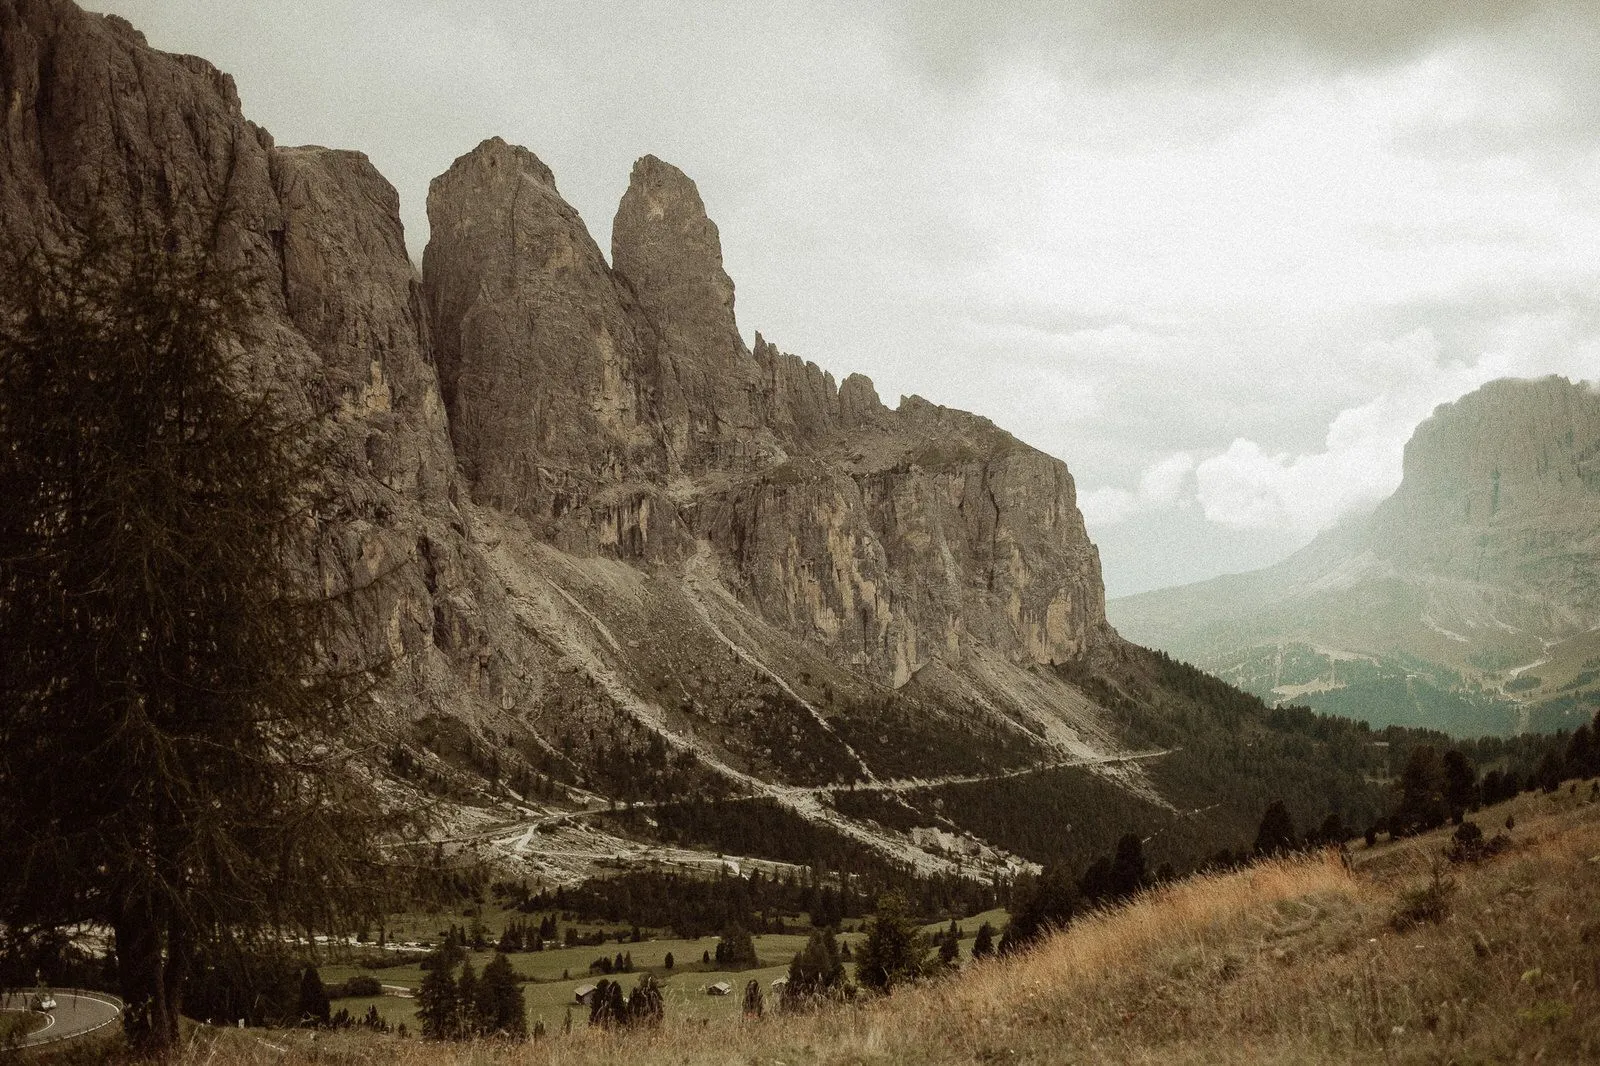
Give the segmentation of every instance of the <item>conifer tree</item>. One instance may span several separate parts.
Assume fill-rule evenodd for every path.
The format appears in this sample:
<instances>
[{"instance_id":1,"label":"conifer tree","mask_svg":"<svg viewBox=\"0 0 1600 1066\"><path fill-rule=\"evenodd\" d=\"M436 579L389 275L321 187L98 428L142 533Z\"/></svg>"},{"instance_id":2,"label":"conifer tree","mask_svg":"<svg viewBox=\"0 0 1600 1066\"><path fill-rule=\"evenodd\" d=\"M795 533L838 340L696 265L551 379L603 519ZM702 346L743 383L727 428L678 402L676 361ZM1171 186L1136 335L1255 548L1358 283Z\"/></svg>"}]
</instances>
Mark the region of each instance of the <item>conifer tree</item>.
<instances>
[{"instance_id":1,"label":"conifer tree","mask_svg":"<svg viewBox=\"0 0 1600 1066\"><path fill-rule=\"evenodd\" d=\"M888 993L897 985L913 982L924 974L926 949L921 932L910 919L906 900L899 893L890 893L880 898L878 912L870 922L866 939L857 957L857 979L862 987L881 993Z\"/></svg>"},{"instance_id":2,"label":"conifer tree","mask_svg":"<svg viewBox=\"0 0 1600 1066\"><path fill-rule=\"evenodd\" d=\"M329 470L322 423L288 382L254 383L247 371L255 297L250 279L172 232L115 234L104 224L59 252L0 249L0 662L0 835L10 860L0 865L0 924L15 933L92 923L113 931L126 1037L137 1054L162 1054L176 1042L188 975L208 938L240 951L280 941L286 926L339 932L360 925L375 870L376 793L346 758L362 679L334 677L326 649L344 644L327 601L302 578Z\"/></svg>"},{"instance_id":3,"label":"conifer tree","mask_svg":"<svg viewBox=\"0 0 1600 1066\"><path fill-rule=\"evenodd\" d=\"M1413 832L1435 828L1443 824L1448 815L1444 800L1445 781L1444 764L1435 748L1429 745L1421 745L1413 749L1401 774L1399 806L1394 819L1402 832Z\"/></svg>"},{"instance_id":4,"label":"conifer tree","mask_svg":"<svg viewBox=\"0 0 1600 1066\"><path fill-rule=\"evenodd\" d=\"M953 917L948 927L937 936L939 965L946 969L954 968L958 965L961 930L956 920Z\"/></svg>"},{"instance_id":5,"label":"conifer tree","mask_svg":"<svg viewBox=\"0 0 1600 1066\"><path fill-rule=\"evenodd\" d=\"M477 997L478 1007L476 1012L483 1032L520 1040L527 1036L525 1001L523 991L517 982L515 972L506 953L497 953L484 970L478 985Z\"/></svg>"},{"instance_id":6,"label":"conifer tree","mask_svg":"<svg viewBox=\"0 0 1600 1066\"><path fill-rule=\"evenodd\" d=\"M1534 775L1534 784L1548 794L1557 790L1563 778L1563 759L1555 750L1547 750L1541 758Z\"/></svg>"},{"instance_id":7,"label":"conifer tree","mask_svg":"<svg viewBox=\"0 0 1600 1066\"><path fill-rule=\"evenodd\" d=\"M316 966L307 965L302 971L298 1005L300 1025L327 1027L330 1023L331 1003Z\"/></svg>"},{"instance_id":8,"label":"conifer tree","mask_svg":"<svg viewBox=\"0 0 1600 1066\"><path fill-rule=\"evenodd\" d=\"M635 1027L658 1027L664 1019L664 998L660 984L652 974L644 974L640 978L627 1002L627 1017L629 1025Z\"/></svg>"},{"instance_id":9,"label":"conifer tree","mask_svg":"<svg viewBox=\"0 0 1600 1066\"><path fill-rule=\"evenodd\" d=\"M831 929L814 930L803 948L791 961L784 990L784 999L790 1003L799 1003L831 996L843 986L845 975L837 938Z\"/></svg>"},{"instance_id":10,"label":"conifer tree","mask_svg":"<svg viewBox=\"0 0 1600 1066\"><path fill-rule=\"evenodd\" d=\"M1008 923L999 943L999 954L1006 955L1031 947L1052 930L1063 929L1070 924L1077 906L1077 891L1064 866L1057 864L1045 869L1017 912Z\"/></svg>"},{"instance_id":11,"label":"conifer tree","mask_svg":"<svg viewBox=\"0 0 1600 1066\"><path fill-rule=\"evenodd\" d=\"M985 921L979 927L972 950L972 959L977 960L991 957L995 952L994 937L995 929L989 922Z\"/></svg>"},{"instance_id":12,"label":"conifer tree","mask_svg":"<svg viewBox=\"0 0 1600 1066\"><path fill-rule=\"evenodd\" d=\"M1456 748L1445 753L1442 764L1443 778L1443 797L1452 818L1458 818L1478 803L1478 783L1476 771L1465 755Z\"/></svg>"},{"instance_id":13,"label":"conifer tree","mask_svg":"<svg viewBox=\"0 0 1600 1066\"><path fill-rule=\"evenodd\" d=\"M1111 858L1103 855L1096 858L1085 870L1078 882L1077 892L1084 900L1092 904L1098 904L1112 897L1111 870Z\"/></svg>"},{"instance_id":14,"label":"conifer tree","mask_svg":"<svg viewBox=\"0 0 1600 1066\"><path fill-rule=\"evenodd\" d=\"M733 968L740 968L759 965L752 937L742 924L735 922L724 930L716 949L716 960L719 964Z\"/></svg>"},{"instance_id":15,"label":"conifer tree","mask_svg":"<svg viewBox=\"0 0 1600 1066\"><path fill-rule=\"evenodd\" d=\"M596 986L590 1000L590 1026L605 1028L617 1028L627 1023L628 1011L620 983L603 978Z\"/></svg>"},{"instance_id":16,"label":"conifer tree","mask_svg":"<svg viewBox=\"0 0 1600 1066\"><path fill-rule=\"evenodd\" d=\"M427 1039L443 1040L453 1038L457 1029L458 1009L458 988L450 966L437 964L424 970L423 977L417 996L421 1035Z\"/></svg>"},{"instance_id":17,"label":"conifer tree","mask_svg":"<svg viewBox=\"0 0 1600 1066\"><path fill-rule=\"evenodd\" d=\"M1265 810L1254 844L1254 850L1257 855L1266 856L1276 855L1293 849L1296 842L1296 835L1292 817L1283 801L1277 799Z\"/></svg>"},{"instance_id":18,"label":"conifer tree","mask_svg":"<svg viewBox=\"0 0 1600 1066\"><path fill-rule=\"evenodd\" d=\"M1128 900L1145 886L1146 874L1141 838L1135 833L1126 833L1119 839L1110 867L1108 881L1110 897L1117 900Z\"/></svg>"},{"instance_id":19,"label":"conifer tree","mask_svg":"<svg viewBox=\"0 0 1600 1066\"><path fill-rule=\"evenodd\" d=\"M460 975L457 980L456 1015L451 1037L455 1039L467 1039L482 1032L482 1018L480 1013L479 978L470 960L463 963Z\"/></svg>"}]
</instances>

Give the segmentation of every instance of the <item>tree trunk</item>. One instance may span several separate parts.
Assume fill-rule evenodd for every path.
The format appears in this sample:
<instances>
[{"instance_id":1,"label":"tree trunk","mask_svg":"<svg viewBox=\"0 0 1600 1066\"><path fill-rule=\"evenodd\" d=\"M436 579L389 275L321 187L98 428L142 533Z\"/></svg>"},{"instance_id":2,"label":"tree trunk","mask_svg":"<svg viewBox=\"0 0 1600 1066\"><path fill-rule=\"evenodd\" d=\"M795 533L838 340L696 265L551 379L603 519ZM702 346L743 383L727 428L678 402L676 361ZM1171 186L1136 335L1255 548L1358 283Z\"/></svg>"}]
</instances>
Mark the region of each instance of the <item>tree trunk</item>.
<instances>
[{"instance_id":1,"label":"tree trunk","mask_svg":"<svg viewBox=\"0 0 1600 1066\"><path fill-rule=\"evenodd\" d=\"M169 968L168 952L164 944L164 923L148 906L134 901L122 907L113 925L116 946L120 992L125 1004L123 1023L129 1046L139 1055L161 1055L175 1046L178 1040L178 996L181 989L183 963Z\"/></svg>"}]
</instances>

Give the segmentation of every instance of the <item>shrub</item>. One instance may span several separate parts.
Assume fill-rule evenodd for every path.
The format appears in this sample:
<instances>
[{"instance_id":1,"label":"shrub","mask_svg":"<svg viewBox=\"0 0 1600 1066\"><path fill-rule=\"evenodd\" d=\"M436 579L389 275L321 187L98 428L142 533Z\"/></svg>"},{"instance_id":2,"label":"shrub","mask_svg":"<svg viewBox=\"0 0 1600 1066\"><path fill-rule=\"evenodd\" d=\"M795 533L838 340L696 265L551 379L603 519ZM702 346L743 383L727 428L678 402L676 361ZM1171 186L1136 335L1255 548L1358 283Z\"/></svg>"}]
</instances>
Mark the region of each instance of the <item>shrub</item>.
<instances>
[{"instance_id":1,"label":"shrub","mask_svg":"<svg viewBox=\"0 0 1600 1066\"><path fill-rule=\"evenodd\" d=\"M382 994L382 987L380 982L375 978L369 975L356 975L346 980L340 988L337 994L343 997L367 997L378 996Z\"/></svg>"},{"instance_id":2,"label":"shrub","mask_svg":"<svg viewBox=\"0 0 1600 1066\"><path fill-rule=\"evenodd\" d=\"M752 979L747 982L744 992L742 1010L744 1016L759 1019L764 1015L765 1005L763 991L759 979Z\"/></svg>"},{"instance_id":3,"label":"shrub","mask_svg":"<svg viewBox=\"0 0 1600 1066\"><path fill-rule=\"evenodd\" d=\"M1400 905L1390 919L1390 924L1396 931L1405 932L1420 924L1441 922L1449 915L1450 901L1457 887L1454 879L1444 874L1442 864L1435 863L1432 867L1429 881L1420 887L1402 892Z\"/></svg>"},{"instance_id":4,"label":"shrub","mask_svg":"<svg viewBox=\"0 0 1600 1066\"><path fill-rule=\"evenodd\" d=\"M1494 838L1485 838L1481 828L1470 820L1464 822L1457 828L1445 850L1445 855L1451 863L1477 862L1489 858L1510 846L1510 838L1504 833L1498 833Z\"/></svg>"}]
</instances>

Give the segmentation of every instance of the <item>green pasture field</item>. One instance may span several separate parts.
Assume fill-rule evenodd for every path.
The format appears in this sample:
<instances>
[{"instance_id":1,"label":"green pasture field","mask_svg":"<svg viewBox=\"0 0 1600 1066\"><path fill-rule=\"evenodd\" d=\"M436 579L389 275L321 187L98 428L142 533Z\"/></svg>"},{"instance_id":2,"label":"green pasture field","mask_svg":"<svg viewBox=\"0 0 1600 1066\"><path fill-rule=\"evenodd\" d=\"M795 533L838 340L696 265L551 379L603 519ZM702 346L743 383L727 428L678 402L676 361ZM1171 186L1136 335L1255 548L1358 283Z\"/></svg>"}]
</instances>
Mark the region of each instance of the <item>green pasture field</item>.
<instances>
[{"instance_id":1,"label":"green pasture field","mask_svg":"<svg viewBox=\"0 0 1600 1066\"><path fill-rule=\"evenodd\" d=\"M544 951L511 953L509 960L522 981L530 1028L539 1020L549 1029L560 1028L571 1005L574 1025L587 1024L587 1008L574 1004L574 990L609 975L589 971L590 963L602 956L632 955L633 972L608 976L630 990L642 974L651 973L662 982L668 1018L693 1020L734 1018L740 1014L744 988L751 979L757 980L770 998L772 981L786 975L791 958L805 946L809 933L765 934L753 936L760 967L732 970L701 961L706 952L714 957L718 938L713 935L694 939L649 936L642 941L548 948ZM385 985L400 986L415 992L422 982L421 955L406 955L402 964L372 970L347 960L320 964L319 974L333 996L333 1010L346 1009L358 1021L372 1005L391 1027L404 1023L413 1034L418 1028L415 999L392 995L372 997L337 997L337 988L354 975L370 975ZM389 940L438 943L440 931L452 922L465 926L472 918L443 914L399 916L385 926ZM986 920L998 930L1005 925L1006 911L994 910L962 919L962 960L968 959L978 927ZM480 919L496 941L509 920L524 920L536 925L541 916L484 906ZM468 951L472 966L480 973L494 955L493 951ZM839 937L856 952L866 937L863 932L848 932ZM705 990L718 982L727 982L734 990L727 996L711 996ZM945 931L948 921L926 925L929 935ZM666 970L665 955L674 955L674 969ZM361 954L378 954L376 947L354 949ZM580 932L617 926L579 926Z\"/></svg>"}]
</instances>

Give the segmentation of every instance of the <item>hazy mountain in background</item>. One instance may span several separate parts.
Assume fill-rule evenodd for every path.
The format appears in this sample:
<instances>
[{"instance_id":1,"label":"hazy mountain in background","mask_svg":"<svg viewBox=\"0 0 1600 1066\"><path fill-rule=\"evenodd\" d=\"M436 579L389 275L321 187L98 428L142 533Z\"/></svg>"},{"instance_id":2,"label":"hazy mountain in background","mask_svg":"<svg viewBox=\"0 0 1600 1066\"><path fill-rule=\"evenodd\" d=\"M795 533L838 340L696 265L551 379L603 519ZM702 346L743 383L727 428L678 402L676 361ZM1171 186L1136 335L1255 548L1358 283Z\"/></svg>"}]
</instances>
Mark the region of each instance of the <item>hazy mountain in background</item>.
<instances>
[{"instance_id":1,"label":"hazy mountain in background","mask_svg":"<svg viewBox=\"0 0 1600 1066\"><path fill-rule=\"evenodd\" d=\"M1301 703L1374 722L1424 725L1462 734L1571 727L1592 714L1600 689L1600 393L1590 384L1549 377L1538 380L1498 380L1438 409L1418 427L1405 450L1403 484L1369 516L1347 520L1272 568L1114 600L1108 612L1122 634L1203 666L1265 697Z\"/></svg>"}]
</instances>

